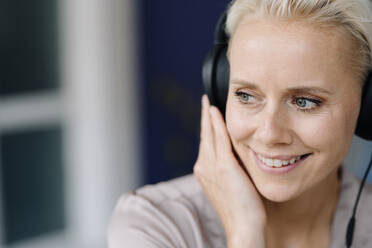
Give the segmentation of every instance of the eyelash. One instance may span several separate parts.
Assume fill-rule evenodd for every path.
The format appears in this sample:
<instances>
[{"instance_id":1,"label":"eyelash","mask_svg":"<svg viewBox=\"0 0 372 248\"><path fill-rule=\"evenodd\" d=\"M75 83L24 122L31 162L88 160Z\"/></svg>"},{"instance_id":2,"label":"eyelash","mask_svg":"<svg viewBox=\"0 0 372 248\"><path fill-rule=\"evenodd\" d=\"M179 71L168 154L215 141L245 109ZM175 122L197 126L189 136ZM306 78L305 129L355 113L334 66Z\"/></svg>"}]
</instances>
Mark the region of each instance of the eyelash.
<instances>
[{"instance_id":1,"label":"eyelash","mask_svg":"<svg viewBox=\"0 0 372 248\"><path fill-rule=\"evenodd\" d=\"M293 98L291 101L292 104L296 104L296 101L300 99L311 102L311 103L315 104L315 107L309 108L302 108L298 106L295 108L299 111L308 113L313 111L317 110L318 107L321 106L322 102L321 100L305 97L293 97ZM235 95L242 104L251 104L247 102L242 100L242 96L255 97L245 92L240 91L236 91L238 92L235 92Z\"/></svg>"}]
</instances>

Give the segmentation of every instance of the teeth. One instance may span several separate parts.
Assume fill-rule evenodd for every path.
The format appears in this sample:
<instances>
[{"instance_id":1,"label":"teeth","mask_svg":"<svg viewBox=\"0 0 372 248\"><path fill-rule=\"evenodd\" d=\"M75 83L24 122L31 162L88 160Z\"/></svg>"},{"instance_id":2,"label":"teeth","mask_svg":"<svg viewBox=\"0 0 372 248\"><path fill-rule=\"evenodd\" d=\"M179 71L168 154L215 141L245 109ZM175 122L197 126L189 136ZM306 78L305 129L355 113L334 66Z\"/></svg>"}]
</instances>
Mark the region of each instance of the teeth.
<instances>
[{"instance_id":1,"label":"teeth","mask_svg":"<svg viewBox=\"0 0 372 248\"><path fill-rule=\"evenodd\" d=\"M262 162L271 167L275 167L277 168L288 165L289 164L293 164L299 160L300 160L301 156L298 156L289 160L285 160L273 159L266 158L260 155L258 155L258 157Z\"/></svg>"}]
</instances>

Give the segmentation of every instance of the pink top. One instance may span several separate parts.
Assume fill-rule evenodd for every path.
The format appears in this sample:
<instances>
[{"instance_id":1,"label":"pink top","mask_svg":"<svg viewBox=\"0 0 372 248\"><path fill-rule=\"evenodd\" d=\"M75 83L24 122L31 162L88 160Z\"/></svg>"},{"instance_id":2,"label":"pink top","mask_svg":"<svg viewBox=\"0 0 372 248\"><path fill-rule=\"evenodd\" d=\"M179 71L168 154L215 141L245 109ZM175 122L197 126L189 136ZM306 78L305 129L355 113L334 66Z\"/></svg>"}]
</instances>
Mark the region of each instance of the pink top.
<instances>
[{"instance_id":1,"label":"pink top","mask_svg":"<svg viewBox=\"0 0 372 248\"><path fill-rule=\"evenodd\" d=\"M134 192L123 195L119 200L111 219L108 232L108 240L109 248L226 248L225 235L223 227L214 209L207 199L200 186L191 174L183 177L153 185L143 187ZM346 228L359 187L359 180L344 169L341 181L341 191L338 205L334 216L332 232L332 243L331 248L345 247L345 238ZM366 185L361 198L357 212L357 219L353 242L353 247L357 248L372 247L372 185Z\"/></svg>"}]
</instances>

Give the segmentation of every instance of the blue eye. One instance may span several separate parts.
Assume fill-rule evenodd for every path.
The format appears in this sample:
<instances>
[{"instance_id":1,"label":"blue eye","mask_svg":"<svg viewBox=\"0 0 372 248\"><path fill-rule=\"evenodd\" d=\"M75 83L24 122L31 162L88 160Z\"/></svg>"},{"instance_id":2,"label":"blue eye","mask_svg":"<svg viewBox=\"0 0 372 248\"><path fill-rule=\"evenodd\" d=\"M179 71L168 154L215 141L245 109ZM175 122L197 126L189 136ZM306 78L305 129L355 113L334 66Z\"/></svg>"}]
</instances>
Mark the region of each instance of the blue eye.
<instances>
[{"instance_id":1,"label":"blue eye","mask_svg":"<svg viewBox=\"0 0 372 248\"><path fill-rule=\"evenodd\" d=\"M303 97L293 98L293 102L300 111L310 111L315 110L319 105L320 107L321 101L314 99L307 98Z\"/></svg>"},{"instance_id":2,"label":"blue eye","mask_svg":"<svg viewBox=\"0 0 372 248\"><path fill-rule=\"evenodd\" d=\"M255 97L247 93L240 91L236 92L235 91L235 95L238 97L241 102L246 103L251 103L255 98Z\"/></svg>"}]
</instances>

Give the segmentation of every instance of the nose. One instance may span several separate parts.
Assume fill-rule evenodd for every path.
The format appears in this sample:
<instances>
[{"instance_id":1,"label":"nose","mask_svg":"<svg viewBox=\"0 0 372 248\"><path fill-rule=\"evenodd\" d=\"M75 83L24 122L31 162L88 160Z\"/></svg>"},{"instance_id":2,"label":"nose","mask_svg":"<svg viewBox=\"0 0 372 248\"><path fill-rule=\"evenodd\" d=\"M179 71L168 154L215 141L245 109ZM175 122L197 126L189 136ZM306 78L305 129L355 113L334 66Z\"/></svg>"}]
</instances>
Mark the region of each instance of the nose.
<instances>
[{"instance_id":1,"label":"nose","mask_svg":"<svg viewBox=\"0 0 372 248\"><path fill-rule=\"evenodd\" d=\"M279 145L290 145L293 141L293 131L291 128L291 121L288 114L286 110L278 108L268 108L263 110L258 114L258 118L257 127L254 136L256 140L263 145L268 146L266 147L271 147Z\"/></svg>"}]
</instances>

